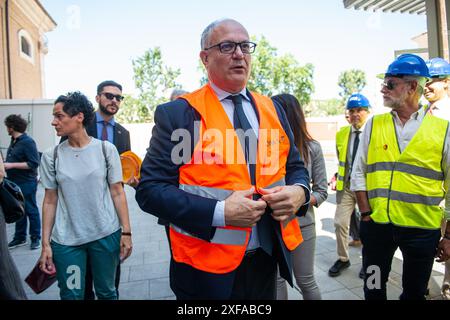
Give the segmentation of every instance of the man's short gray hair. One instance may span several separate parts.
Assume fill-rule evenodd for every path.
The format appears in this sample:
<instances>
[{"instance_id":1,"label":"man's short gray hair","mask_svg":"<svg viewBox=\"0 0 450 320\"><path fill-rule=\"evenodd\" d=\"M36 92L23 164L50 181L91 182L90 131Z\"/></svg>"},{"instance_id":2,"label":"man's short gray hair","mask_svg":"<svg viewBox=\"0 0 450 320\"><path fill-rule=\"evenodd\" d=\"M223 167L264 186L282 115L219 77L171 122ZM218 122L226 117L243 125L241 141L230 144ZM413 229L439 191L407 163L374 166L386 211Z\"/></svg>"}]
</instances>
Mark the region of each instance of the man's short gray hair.
<instances>
[{"instance_id":1,"label":"man's short gray hair","mask_svg":"<svg viewBox=\"0 0 450 320\"><path fill-rule=\"evenodd\" d=\"M201 50L205 49L210 45L209 40L210 37L215 28L221 24L225 22L234 22L240 24L240 23L235 20L228 18L224 18L217 20L208 25L204 30L201 36Z\"/></svg>"}]
</instances>

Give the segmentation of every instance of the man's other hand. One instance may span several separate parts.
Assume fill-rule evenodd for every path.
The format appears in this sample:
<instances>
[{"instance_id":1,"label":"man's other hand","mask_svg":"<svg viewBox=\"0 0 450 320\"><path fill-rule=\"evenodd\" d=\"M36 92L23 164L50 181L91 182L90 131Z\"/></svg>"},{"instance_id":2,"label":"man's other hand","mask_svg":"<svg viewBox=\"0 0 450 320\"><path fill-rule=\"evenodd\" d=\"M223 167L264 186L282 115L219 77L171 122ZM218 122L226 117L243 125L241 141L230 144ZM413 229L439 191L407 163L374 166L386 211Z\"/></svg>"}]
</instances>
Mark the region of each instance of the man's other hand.
<instances>
[{"instance_id":1,"label":"man's other hand","mask_svg":"<svg viewBox=\"0 0 450 320\"><path fill-rule=\"evenodd\" d=\"M264 213L267 206L266 202L261 200L256 201L251 199L254 193L254 187L249 190L241 191L236 191L229 196L225 201L225 223L227 226L244 227L254 227Z\"/></svg>"},{"instance_id":2,"label":"man's other hand","mask_svg":"<svg viewBox=\"0 0 450 320\"><path fill-rule=\"evenodd\" d=\"M283 222L289 219L296 214L302 205L306 202L306 198L304 190L301 186L293 185L295 186L280 186L268 189L260 189L260 193L262 194L262 198L269 206L272 210L272 217L277 221Z\"/></svg>"}]
</instances>

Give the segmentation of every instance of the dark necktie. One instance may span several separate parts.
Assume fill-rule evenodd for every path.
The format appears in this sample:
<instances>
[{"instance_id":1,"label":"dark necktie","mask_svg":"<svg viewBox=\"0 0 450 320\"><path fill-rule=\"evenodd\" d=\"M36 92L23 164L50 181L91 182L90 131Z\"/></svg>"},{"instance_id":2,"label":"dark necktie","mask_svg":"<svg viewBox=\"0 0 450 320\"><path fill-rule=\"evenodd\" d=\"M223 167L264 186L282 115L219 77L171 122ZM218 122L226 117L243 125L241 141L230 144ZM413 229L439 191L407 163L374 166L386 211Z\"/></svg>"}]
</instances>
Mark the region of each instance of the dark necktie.
<instances>
[{"instance_id":1,"label":"dark necktie","mask_svg":"<svg viewBox=\"0 0 450 320\"><path fill-rule=\"evenodd\" d=\"M102 134L101 139L103 141L108 140L108 136L107 129L108 122L104 121L103 122Z\"/></svg>"},{"instance_id":2,"label":"dark necktie","mask_svg":"<svg viewBox=\"0 0 450 320\"><path fill-rule=\"evenodd\" d=\"M355 138L353 146L352 156L351 167L353 168L354 161L355 159L359 144L359 136L361 132L362 131L355 131Z\"/></svg>"},{"instance_id":3,"label":"dark necktie","mask_svg":"<svg viewBox=\"0 0 450 320\"><path fill-rule=\"evenodd\" d=\"M227 98L232 100L235 107L233 117L234 127L239 138L242 148L244 148L245 155L248 166L252 185L256 186L256 166L257 144L258 139L247 118L243 110L242 97L241 95L234 95ZM270 215L266 212L261 218L261 219L257 224L257 229L260 247L268 254L272 256L273 246ZM260 198L260 196L255 194L252 200L256 200ZM245 131L246 135L243 135Z\"/></svg>"},{"instance_id":4,"label":"dark necktie","mask_svg":"<svg viewBox=\"0 0 450 320\"><path fill-rule=\"evenodd\" d=\"M246 161L249 167L249 171L252 185L256 185L256 165L257 143L258 140L244 112L243 107L242 101L242 97L239 93L239 95L230 96L231 100L232 100L235 107L234 110L233 117L234 127L235 129L244 152Z\"/></svg>"}]
</instances>

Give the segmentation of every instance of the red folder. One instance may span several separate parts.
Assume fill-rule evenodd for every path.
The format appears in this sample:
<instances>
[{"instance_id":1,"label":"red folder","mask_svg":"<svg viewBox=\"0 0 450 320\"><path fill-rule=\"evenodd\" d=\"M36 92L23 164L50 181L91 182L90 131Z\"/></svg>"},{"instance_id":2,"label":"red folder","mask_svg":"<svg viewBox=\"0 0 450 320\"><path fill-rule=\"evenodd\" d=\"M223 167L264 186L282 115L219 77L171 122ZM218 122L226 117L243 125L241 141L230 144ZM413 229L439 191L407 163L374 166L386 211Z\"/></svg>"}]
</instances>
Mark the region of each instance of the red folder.
<instances>
[{"instance_id":1,"label":"red folder","mask_svg":"<svg viewBox=\"0 0 450 320\"><path fill-rule=\"evenodd\" d=\"M56 275L56 271L51 275L47 274L40 269L39 266L39 261L38 261L34 268L26 278L25 281L31 288L36 294L38 294L44 291L48 288L57 280Z\"/></svg>"}]
</instances>

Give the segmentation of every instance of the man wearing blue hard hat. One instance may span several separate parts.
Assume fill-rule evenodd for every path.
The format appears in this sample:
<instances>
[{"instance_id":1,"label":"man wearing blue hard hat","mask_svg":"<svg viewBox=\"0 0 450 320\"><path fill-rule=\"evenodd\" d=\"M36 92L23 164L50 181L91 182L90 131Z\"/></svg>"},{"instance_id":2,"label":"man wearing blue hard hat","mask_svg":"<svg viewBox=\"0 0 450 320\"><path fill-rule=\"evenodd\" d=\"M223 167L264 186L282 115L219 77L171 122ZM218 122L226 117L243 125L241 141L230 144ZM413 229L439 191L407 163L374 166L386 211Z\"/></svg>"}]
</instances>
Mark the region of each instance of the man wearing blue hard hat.
<instances>
[{"instance_id":1,"label":"man wearing blue hard hat","mask_svg":"<svg viewBox=\"0 0 450 320\"><path fill-rule=\"evenodd\" d=\"M431 78L427 83L424 92L424 96L429 102L428 112L433 115L446 120L450 120L450 99L448 95L450 71L450 64L444 59L438 57L427 61L427 64ZM441 294L444 300L450 300L450 259L445 262L445 270L443 282L441 288ZM443 235L445 233L446 222L444 218L442 229Z\"/></svg>"},{"instance_id":2,"label":"man wearing blue hard hat","mask_svg":"<svg viewBox=\"0 0 450 320\"><path fill-rule=\"evenodd\" d=\"M424 97L429 101L429 113L446 120L450 120L450 100L448 95L448 91L450 74L450 64L445 60L441 58L434 58L426 62L427 64L431 78L427 83L424 92Z\"/></svg>"},{"instance_id":3,"label":"man wearing blue hard hat","mask_svg":"<svg viewBox=\"0 0 450 320\"><path fill-rule=\"evenodd\" d=\"M343 270L350 266L348 242L350 224L352 215L356 205L356 198L354 193L350 191L350 176L355 159L360 139L360 135L363 130L370 112L370 104L367 98L358 92L350 96L347 102L346 109L349 115L349 120L350 126L343 127L336 135L336 149L339 162L338 173L336 187L337 194L336 195L337 203L334 221L337 246L338 259L329 270L328 274L332 277L339 276ZM360 272L360 277L364 276L363 272Z\"/></svg>"},{"instance_id":4,"label":"man wearing blue hard hat","mask_svg":"<svg viewBox=\"0 0 450 320\"><path fill-rule=\"evenodd\" d=\"M450 223L447 223L446 235L442 239L440 230L443 212L439 205L444 198L449 202L447 190L450 182L450 153L449 122L429 114L419 103L426 83L430 76L427 65L423 59L413 54L405 54L400 56L387 68L381 90L385 106L391 108L391 112L375 116L367 122L366 128L362 135L360 145L351 178L351 190L355 191L361 215L360 235L363 245L363 266L366 273L364 281L364 292L366 300L387 300L386 287L395 251L399 248L403 256L402 292L400 300L424 300L435 256L442 262L450 258ZM450 221L450 206L445 209L446 218Z\"/></svg>"}]
</instances>

